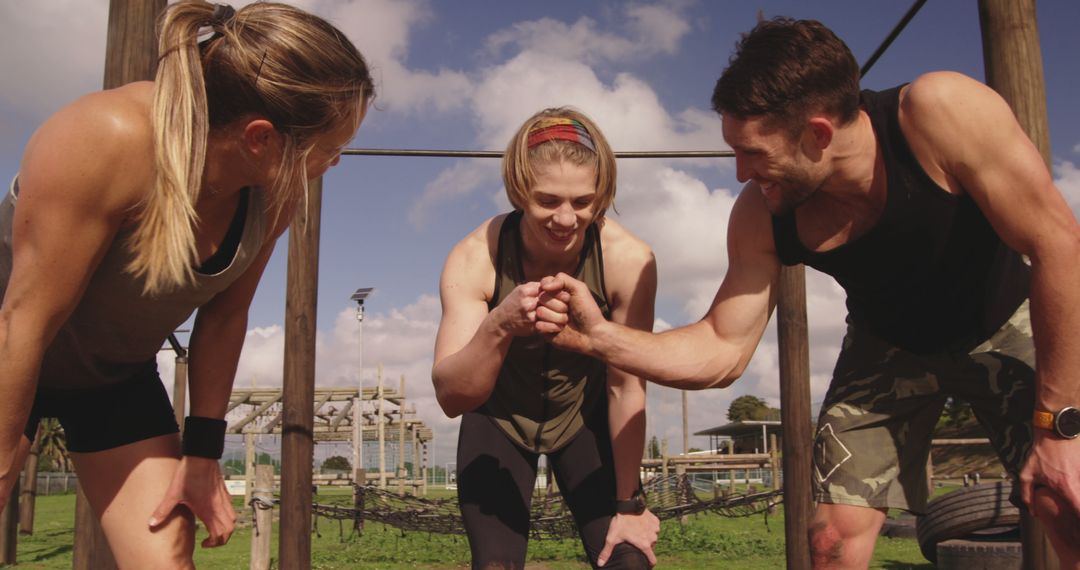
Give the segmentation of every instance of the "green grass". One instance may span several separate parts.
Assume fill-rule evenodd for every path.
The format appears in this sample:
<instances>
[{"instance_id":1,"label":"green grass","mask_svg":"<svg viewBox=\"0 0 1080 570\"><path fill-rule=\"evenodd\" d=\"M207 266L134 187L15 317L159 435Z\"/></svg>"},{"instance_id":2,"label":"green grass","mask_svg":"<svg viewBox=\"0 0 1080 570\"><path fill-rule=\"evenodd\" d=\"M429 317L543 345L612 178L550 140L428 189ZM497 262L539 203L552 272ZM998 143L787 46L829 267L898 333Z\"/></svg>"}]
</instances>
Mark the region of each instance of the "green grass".
<instances>
[{"instance_id":1,"label":"green grass","mask_svg":"<svg viewBox=\"0 0 1080 570\"><path fill-rule=\"evenodd\" d=\"M785 567L783 510L778 508L774 515L732 519L710 514L693 515L684 528L675 520L664 521L656 551L662 568L681 569L722 568L736 570L759 570ZM362 535L352 535L350 523L320 518L312 538L312 568L322 570L351 569L403 570L408 569L442 570L468 567L469 551L465 536L402 533L399 529L368 523ZM38 497L34 536L19 536L17 556L19 569L71 569L74 513L74 494ZM241 511L239 527L228 545L213 550L196 547L195 562L200 569L248 569L251 534L249 511ZM587 568L580 543L576 540L531 541L528 557L531 567L554 570ZM878 542L870 568L888 570L933 568L922 558L915 540L882 538ZM325 503L348 501L347 490L320 490L317 500ZM453 492L433 489L429 497L447 496ZM277 558L276 519L272 555ZM201 528L196 542L206 535Z\"/></svg>"}]
</instances>

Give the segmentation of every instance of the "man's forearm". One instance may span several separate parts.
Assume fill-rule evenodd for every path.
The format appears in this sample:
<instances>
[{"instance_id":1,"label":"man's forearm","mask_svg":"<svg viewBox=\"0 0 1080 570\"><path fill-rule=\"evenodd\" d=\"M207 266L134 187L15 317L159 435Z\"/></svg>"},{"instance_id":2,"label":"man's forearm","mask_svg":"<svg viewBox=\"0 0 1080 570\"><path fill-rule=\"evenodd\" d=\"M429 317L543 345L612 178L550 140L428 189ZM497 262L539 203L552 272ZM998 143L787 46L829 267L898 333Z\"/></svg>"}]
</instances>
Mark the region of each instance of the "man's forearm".
<instances>
[{"instance_id":1,"label":"man's forearm","mask_svg":"<svg viewBox=\"0 0 1080 570\"><path fill-rule=\"evenodd\" d=\"M731 348L720 341L706 323L700 322L659 333L646 332L607 321L591 330L592 355L611 365L655 383L676 388L693 390L726 386L742 373L738 355Z\"/></svg>"},{"instance_id":2,"label":"man's forearm","mask_svg":"<svg viewBox=\"0 0 1080 570\"><path fill-rule=\"evenodd\" d=\"M1080 321L1080 290L1075 285L1073 264L1064 263L1070 256L1061 254L1056 259L1032 260L1031 317L1033 334L1036 347L1037 371L1039 382L1035 405L1043 410L1054 411L1067 406L1080 406L1080 377L1076 372L1080 367L1080 339L1075 330ZM1080 261L1079 254L1073 261Z\"/></svg>"}]
</instances>

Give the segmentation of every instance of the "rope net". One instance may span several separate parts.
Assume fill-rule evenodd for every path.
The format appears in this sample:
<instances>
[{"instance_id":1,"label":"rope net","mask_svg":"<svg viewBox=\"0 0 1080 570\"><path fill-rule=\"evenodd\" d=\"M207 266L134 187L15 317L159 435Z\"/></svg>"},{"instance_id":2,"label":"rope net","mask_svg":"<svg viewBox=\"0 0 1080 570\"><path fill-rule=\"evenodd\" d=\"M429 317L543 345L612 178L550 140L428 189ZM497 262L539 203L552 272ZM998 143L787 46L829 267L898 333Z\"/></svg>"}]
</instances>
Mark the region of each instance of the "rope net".
<instances>
[{"instance_id":1,"label":"rope net","mask_svg":"<svg viewBox=\"0 0 1080 570\"><path fill-rule=\"evenodd\" d=\"M336 505L313 504L313 512L318 517L338 520L365 521L377 522L406 531L446 534L465 534L456 497L435 500L409 495L401 495L371 486L358 486L357 505L353 508ZM650 511L662 520L709 511L725 517L745 517L769 511L782 501L782 491L736 494L705 500L700 499L686 475L671 475L652 479L644 488ZM559 493L534 494L531 511L530 536L535 539L564 539L577 537L577 530L568 507Z\"/></svg>"}]
</instances>

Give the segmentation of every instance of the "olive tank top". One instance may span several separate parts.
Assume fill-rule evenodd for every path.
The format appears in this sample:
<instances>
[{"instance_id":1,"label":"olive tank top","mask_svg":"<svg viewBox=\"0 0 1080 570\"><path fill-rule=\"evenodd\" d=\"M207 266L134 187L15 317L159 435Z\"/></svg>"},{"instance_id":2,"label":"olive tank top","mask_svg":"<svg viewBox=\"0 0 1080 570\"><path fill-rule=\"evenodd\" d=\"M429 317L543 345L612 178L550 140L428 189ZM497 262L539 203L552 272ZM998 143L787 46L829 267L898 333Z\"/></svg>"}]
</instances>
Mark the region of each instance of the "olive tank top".
<instances>
[{"instance_id":1,"label":"olive tank top","mask_svg":"<svg viewBox=\"0 0 1080 570\"><path fill-rule=\"evenodd\" d=\"M569 443L584 425L584 419L599 405L606 405L606 364L599 360L573 352L556 349L539 336L513 338L489 400L476 411L490 417L501 430L519 446L537 453L551 452ZM494 295L488 305L490 310L497 306L516 286L525 282L522 264L522 245L520 229L521 210L506 215L499 234ZM606 319L610 317L610 309L605 295L602 252L598 228L594 223L586 231L579 263L573 276L587 284Z\"/></svg>"}]
</instances>

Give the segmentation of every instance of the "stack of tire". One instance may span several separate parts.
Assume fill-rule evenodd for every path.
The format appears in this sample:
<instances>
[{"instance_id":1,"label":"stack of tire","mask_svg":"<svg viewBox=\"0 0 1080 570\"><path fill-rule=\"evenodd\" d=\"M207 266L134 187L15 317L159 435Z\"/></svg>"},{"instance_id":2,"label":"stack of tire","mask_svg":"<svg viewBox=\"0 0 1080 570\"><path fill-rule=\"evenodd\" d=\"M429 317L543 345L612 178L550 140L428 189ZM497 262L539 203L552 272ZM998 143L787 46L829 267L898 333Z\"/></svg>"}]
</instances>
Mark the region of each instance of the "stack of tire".
<instances>
[{"instance_id":1,"label":"stack of tire","mask_svg":"<svg viewBox=\"0 0 1080 570\"><path fill-rule=\"evenodd\" d=\"M1006 481L961 488L939 497L928 503L925 515L918 517L916 524L916 535L923 555L941 570L953 569L1020 570L1022 566L1022 553L1019 535L1020 510L1008 501L1012 485Z\"/></svg>"}]
</instances>

